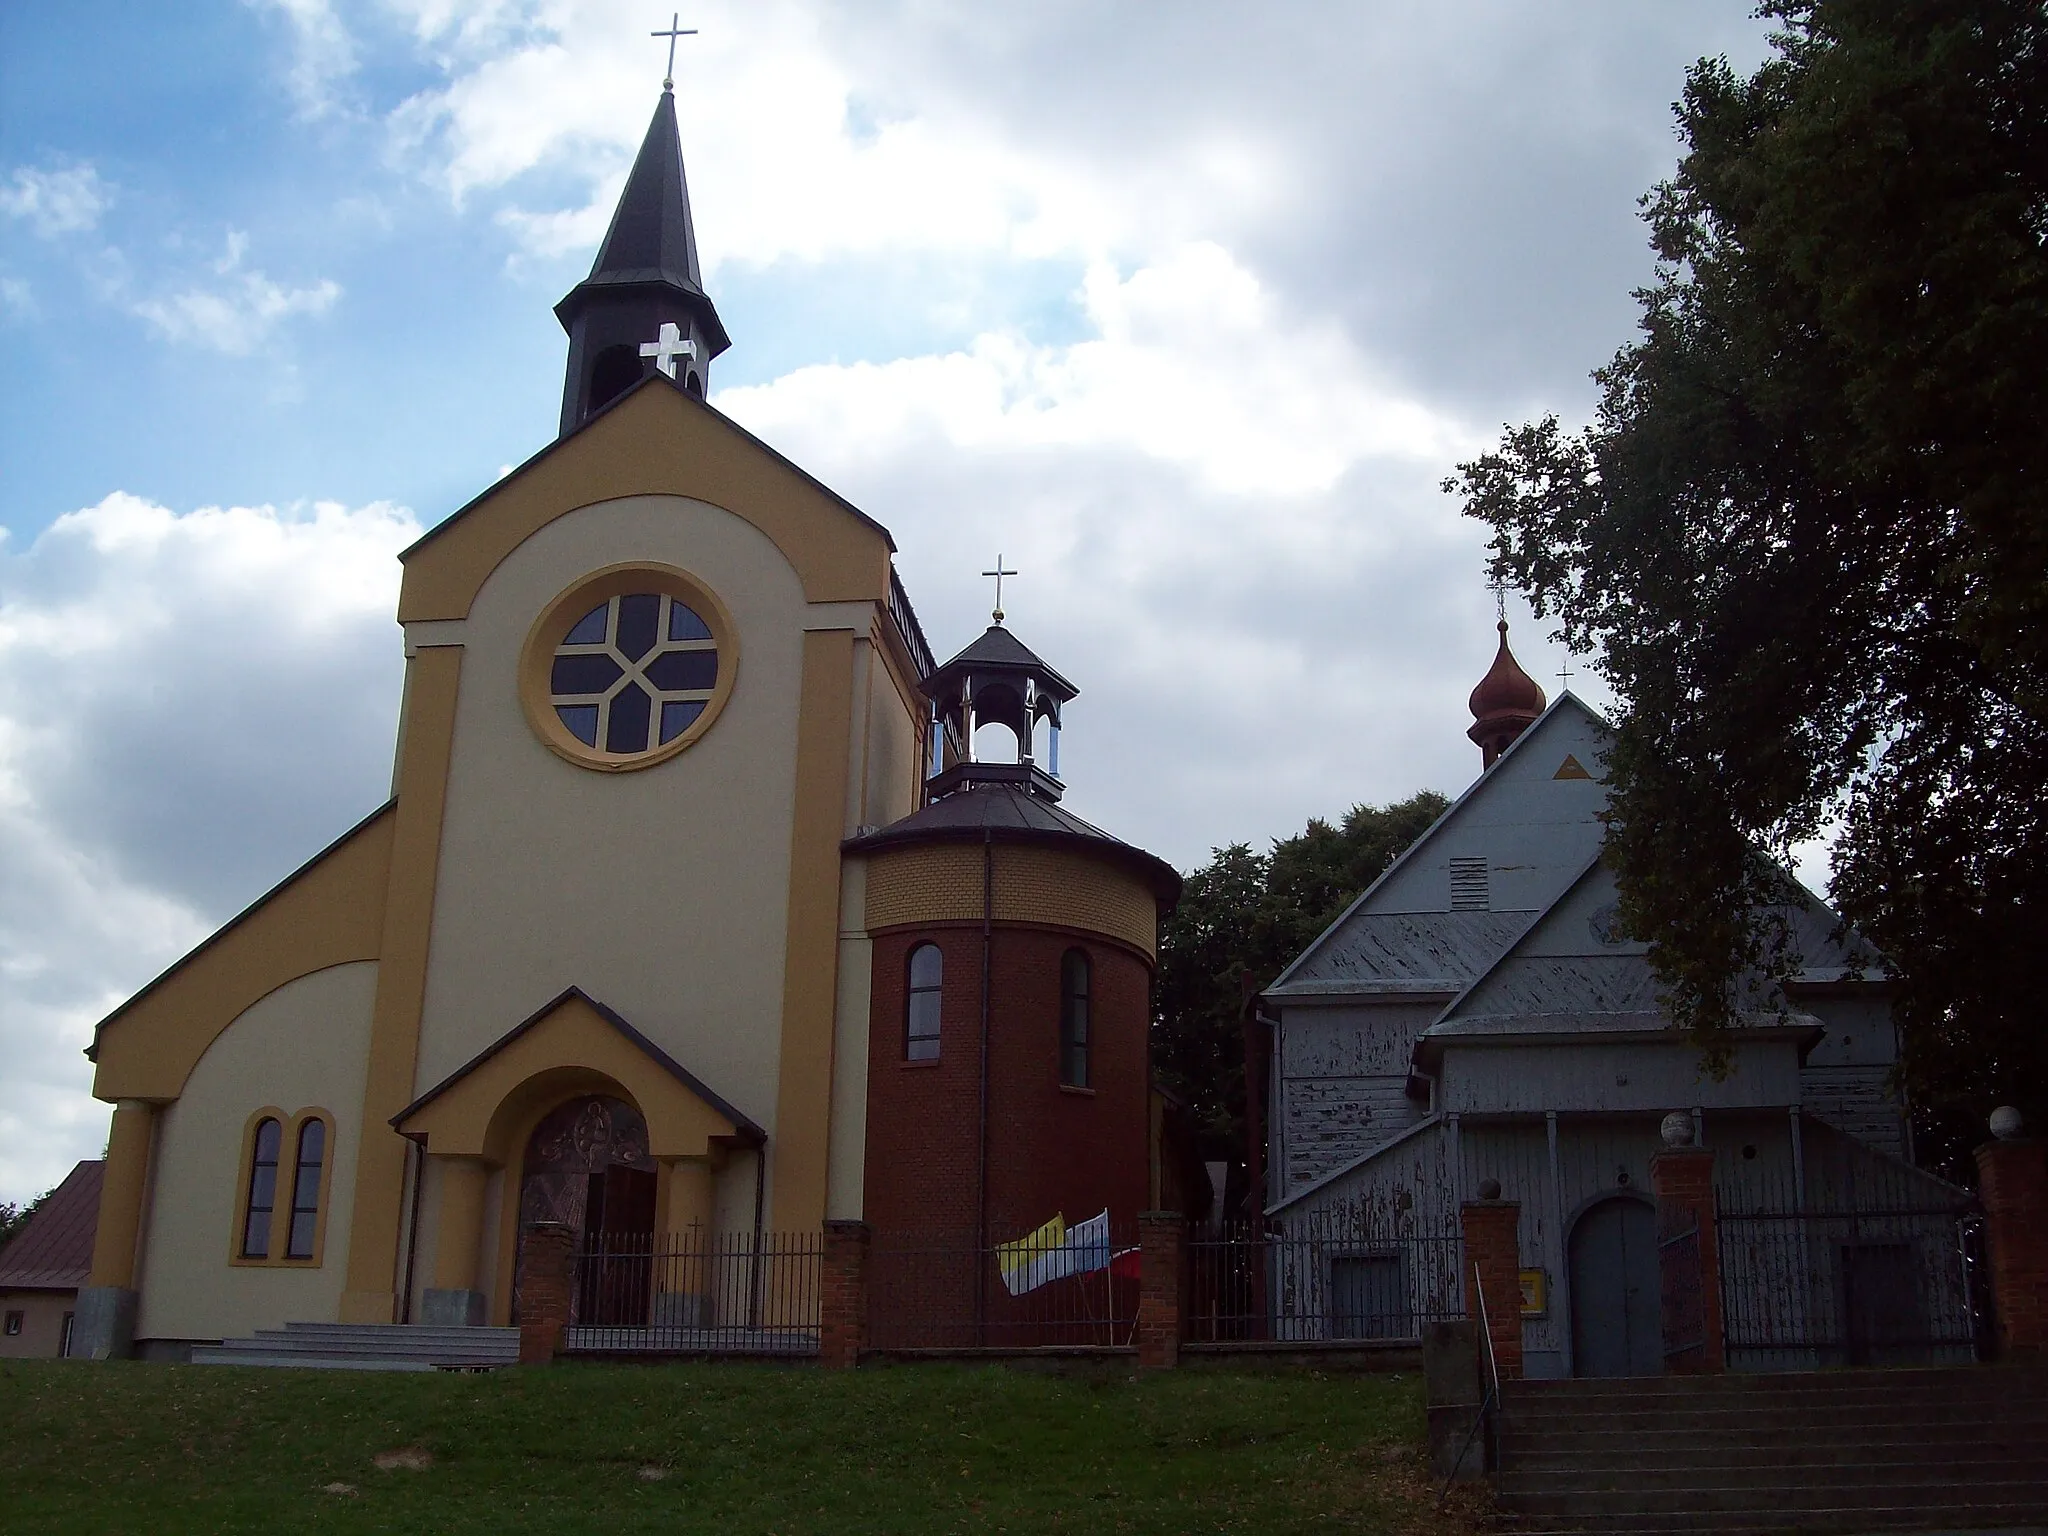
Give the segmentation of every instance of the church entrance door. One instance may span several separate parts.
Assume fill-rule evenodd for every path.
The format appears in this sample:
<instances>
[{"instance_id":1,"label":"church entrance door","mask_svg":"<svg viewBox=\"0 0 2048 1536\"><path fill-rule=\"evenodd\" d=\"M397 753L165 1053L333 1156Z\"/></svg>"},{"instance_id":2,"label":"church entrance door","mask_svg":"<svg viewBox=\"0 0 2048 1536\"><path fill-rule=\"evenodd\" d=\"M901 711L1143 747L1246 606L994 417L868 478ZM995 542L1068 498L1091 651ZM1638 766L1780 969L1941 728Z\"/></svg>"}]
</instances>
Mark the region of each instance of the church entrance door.
<instances>
[{"instance_id":1,"label":"church entrance door","mask_svg":"<svg viewBox=\"0 0 2048 1536\"><path fill-rule=\"evenodd\" d=\"M1661 1293L1655 1215L1649 1203L1625 1196L1603 1200L1582 1213L1570 1234L1569 1253L1574 1374L1585 1378L1653 1375L1662 1373Z\"/></svg>"},{"instance_id":2,"label":"church entrance door","mask_svg":"<svg viewBox=\"0 0 2048 1536\"><path fill-rule=\"evenodd\" d=\"M528 1141L521 1182L520 1222L559 1221L574 1232L575 1282L572 1292L571 1321L580 1325L644 1326L650 1321L657 1183L643 1116L632 1104L610 1096L595 1096L568 1101L543 1118Z\"/></svg>"}]
</instances>

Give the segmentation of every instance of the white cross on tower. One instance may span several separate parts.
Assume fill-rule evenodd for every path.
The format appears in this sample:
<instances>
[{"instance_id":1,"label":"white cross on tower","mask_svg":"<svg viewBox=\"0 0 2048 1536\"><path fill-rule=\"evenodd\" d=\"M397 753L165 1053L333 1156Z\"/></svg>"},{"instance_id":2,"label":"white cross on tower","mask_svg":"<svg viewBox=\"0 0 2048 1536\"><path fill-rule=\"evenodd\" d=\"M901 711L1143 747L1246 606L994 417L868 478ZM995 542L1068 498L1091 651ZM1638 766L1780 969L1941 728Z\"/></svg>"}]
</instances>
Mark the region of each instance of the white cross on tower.
<instances>
[{"instance_id":1,"label":"white cross on tower","mask_svg":"<svg viewBox=\"0 0 2048 1536\"><path fill-rule=\"evenodd\" d=\"M696 350L692 341L683 337L677 325L672 322L664 322L660 327L657 341L639 345L639 355L644 358L652 357L663 374L673 380L677 374L677 357L695 359Z\"/></svg>"}]
</instances>

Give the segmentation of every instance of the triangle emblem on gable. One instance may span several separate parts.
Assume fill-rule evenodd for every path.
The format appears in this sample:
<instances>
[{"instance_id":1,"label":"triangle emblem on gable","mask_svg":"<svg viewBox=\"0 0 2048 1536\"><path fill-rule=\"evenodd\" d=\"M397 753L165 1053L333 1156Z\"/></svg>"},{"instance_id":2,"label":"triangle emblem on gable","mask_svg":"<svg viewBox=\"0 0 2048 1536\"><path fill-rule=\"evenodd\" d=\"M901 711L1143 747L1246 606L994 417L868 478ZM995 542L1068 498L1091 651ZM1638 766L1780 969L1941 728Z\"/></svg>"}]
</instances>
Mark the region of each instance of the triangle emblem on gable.
<instances>
[{"instance_id":1,"label":"triangle emblem on gable","mask_svg":"<svg viewBox=\"0 0 2048 1536\"><path fill-rule=\"evenodd\" d=\"M1591 780L1593 777L1574 755L1568 754L1553 776L1554 780Z\"/></svg>"}]
</instances>

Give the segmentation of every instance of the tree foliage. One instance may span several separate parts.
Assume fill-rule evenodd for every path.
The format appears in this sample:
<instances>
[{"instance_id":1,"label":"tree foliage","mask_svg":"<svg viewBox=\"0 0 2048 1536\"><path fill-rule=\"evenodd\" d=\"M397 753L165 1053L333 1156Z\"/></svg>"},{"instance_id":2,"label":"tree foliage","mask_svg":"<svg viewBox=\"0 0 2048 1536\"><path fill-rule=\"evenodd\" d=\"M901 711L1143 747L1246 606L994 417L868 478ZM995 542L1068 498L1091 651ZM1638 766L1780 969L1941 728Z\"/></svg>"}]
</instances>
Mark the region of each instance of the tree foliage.
<instances>
[{"instance_id":1,"label":"tree foliage","mask_svg":"<svg viewBox=\"0 0 2048 1536\"><path fill-rule=\"evenodd\" d=\"M1443 795L1424 791L1385 808L1355 805L1337 826L1316 818L1299 835L1275 842L1267 855L1254 854L1244 843L1214 850L1210 861L1187 876L1179 906L1163 926L1155 1000L1152 1066L1162 1084L1188 1101L1210 1155L1235 1156L1243 1150L1244 1072L1241 1026L1242 976L1249 972L1256 987L1266 987L1360 893L1448 807Z\"/></svg>"},{"instance_id":2,"label":"tree foliage","mask_svg":"<svg viewBox=\"0 0 2048 1536\"><path fill-rule=\"evenodd\" d=\"M1595 375L1603 393L1593 426L1569 436L1554 418L1517 429L1448 484L1493 531L1493 561L1576 650L1594 653L1619 702L1609 837L1630 929L1651 941L1668 1004L1709 1047L1723 1045L1747 977L1782 977L1799 959L1759 913L1774 891L1759 849L1775 854L1838 824L1832 894L1848 921L1883 950L1897 978L1909 1084L1981 1130L1990 1106L2013 1100L2039 1125L2048 1088L2041 1004L2048 982L2048 497L2048 14L2037 0L1772 0L1774 55L1748 79L1711 59L1691 69L1677 115L1686 150L1676 176L1644 199L1659 269L1641 298L1641 336Z\"/></svg>"},{"instance_id":3,"label":"tree foliage","mask_svg":"<svg viewBox=\"0 0 2048 1536\"><path fill-rule=\"evenodd\" d=\"M0 1252L4 1252L6 1246L28 1223L53 1191L47 1191L22 1205L11 1202L0 1202Z\"/></svg>"}]
</instances>

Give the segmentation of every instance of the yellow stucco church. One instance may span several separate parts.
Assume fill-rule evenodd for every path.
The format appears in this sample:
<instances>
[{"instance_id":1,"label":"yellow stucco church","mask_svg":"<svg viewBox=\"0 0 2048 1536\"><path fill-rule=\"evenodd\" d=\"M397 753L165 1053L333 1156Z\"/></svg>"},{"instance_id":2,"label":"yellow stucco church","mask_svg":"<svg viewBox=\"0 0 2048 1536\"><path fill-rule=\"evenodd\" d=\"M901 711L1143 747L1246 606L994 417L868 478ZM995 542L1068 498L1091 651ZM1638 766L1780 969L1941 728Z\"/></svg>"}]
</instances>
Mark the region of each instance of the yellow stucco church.
<instances>
[{"instance_id":1,"label":"yellow stucco church","mask_svg":"<svg viewBox=\"0 0 2048 1536\"><path fill-rule=\"evenodd\" d=\"M704 403L706 368L728 340L701 282L671 96L665 90L592 273L556 310L571 338L560 438L402 554L403 698L390 799L98 1025L94 1094L115 1106L90 1286L81 1294L77 1354L161 1350L289 1322L503 1324L511 1317L522 1201L611 1199L653 1231L800 1232L863 1213L871 1055L871 949L881 927L989 919L984 881L919 882L915 836L862 855L851 845L925 807L931 773L968 756L974 718L944 719L920 686L935 670L880 525ZM1030 736L1061 700L1026 701L1011 781L966 786L976 794L1031 802L1001 857L1063 860L1054 879L1016 885L1009 918L1110 941L1150 963L1166 881L1136 852L1060 813L1033 777ZM537 1172L532 1149L545 1137L617 1177L564 1195ZM891 890L886 923L870 918L869 882Z\"/></svg>"}]
</instances>

